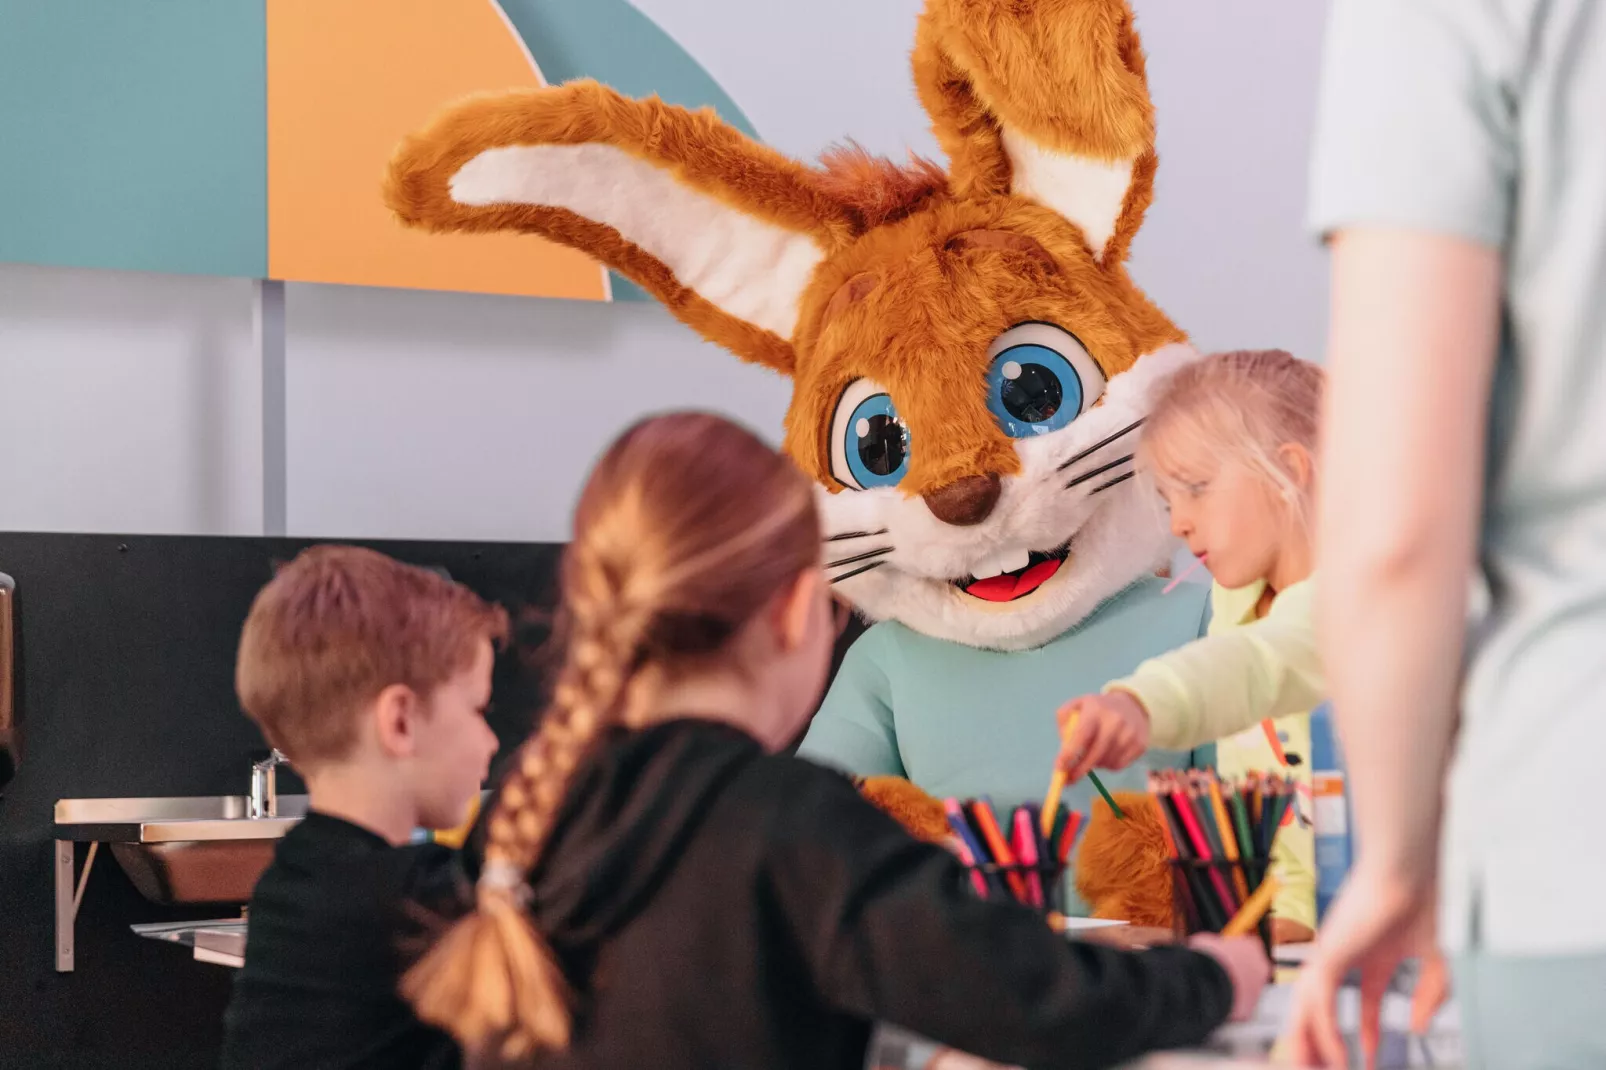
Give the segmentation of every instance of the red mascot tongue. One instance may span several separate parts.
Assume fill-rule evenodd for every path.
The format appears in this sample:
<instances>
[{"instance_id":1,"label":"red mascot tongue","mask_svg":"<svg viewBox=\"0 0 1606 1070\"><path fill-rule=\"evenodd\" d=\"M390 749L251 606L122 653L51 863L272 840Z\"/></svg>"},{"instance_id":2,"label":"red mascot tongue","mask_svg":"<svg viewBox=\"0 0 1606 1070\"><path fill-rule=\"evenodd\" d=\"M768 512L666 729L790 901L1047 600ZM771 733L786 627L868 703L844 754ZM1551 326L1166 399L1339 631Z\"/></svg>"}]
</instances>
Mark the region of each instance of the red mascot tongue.
<instances>
[{"instance_id":1,"label":"red mascot tongue","mask_svg":"<svg viewBox=\"0 0 1606 1070\"><path fill-rule=\"evenodd\" d=\"M991 602L1007 602L1024 596L1035 590L1053 576L1060 566L1061 561L1051 559L1014 573L1008 573L971 583L963 588L968 595Z\"/></svg>"}]
</instances>

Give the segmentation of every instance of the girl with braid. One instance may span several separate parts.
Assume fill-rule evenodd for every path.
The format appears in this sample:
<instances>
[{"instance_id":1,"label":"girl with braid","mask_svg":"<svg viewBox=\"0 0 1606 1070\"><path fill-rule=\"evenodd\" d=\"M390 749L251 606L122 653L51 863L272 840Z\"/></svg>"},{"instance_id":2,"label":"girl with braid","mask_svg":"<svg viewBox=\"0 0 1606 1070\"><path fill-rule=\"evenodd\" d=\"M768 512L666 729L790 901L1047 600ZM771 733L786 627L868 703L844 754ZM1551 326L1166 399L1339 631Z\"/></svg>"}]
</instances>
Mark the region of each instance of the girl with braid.
<instances>
[{"instance_id":1,"label":"girl with braid","mask_svg":"<svg viewBox=\"0 0 1606 1070\"><path fill-rule=\"evenodd\" d=\"M751 434L719 417L687 414L655 418L630 429L602 457L582 494L561 572L563 660L549 710L504 780L486 818L484 852L473 910L447 928L402 981L419 1017L456 1035L468 1060L570 1067L862 1067L873 1023L888 1022L987 1059L1034 1066L1107 1067L1151 1049L1197 1043L1230 1016L1251 1009L1269 969L1256 940L1221 941L1133 952L1065 940L1028 909L975 898L957 861L940 847L919 842L862 798L847 778L784 753L805 728L825 682L835 631L811 486L791 464Z\"/></svg>"}]
</instances>

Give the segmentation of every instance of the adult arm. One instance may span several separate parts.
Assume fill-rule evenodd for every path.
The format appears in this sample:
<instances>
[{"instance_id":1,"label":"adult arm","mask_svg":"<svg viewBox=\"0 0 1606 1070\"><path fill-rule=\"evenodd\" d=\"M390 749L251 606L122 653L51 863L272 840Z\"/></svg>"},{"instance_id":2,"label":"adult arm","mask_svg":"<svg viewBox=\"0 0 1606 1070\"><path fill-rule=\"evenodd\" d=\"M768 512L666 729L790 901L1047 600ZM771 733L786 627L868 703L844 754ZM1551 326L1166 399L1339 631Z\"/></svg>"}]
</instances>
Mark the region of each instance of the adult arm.
<instances>
[{"instance_id":1,"label":"adult arm","mask_svg":"<svg viewBox=\"0 0 1606 1070\"><path fill-rule=\"evenodd\" d=\"M1486 415L1497 349L1501 267L1496 250L1457 237L1379 228L1340 231L1333 241L1333 315L1319 529L1324 581L1318 599L1318 622L1332 697L1349 767L1361 867L1382 876L1419 885L1430 881L1436 856L1443 781L1455 728L1468 588L1474 565L1483 481Z\"/></svg>"}]
</instances>

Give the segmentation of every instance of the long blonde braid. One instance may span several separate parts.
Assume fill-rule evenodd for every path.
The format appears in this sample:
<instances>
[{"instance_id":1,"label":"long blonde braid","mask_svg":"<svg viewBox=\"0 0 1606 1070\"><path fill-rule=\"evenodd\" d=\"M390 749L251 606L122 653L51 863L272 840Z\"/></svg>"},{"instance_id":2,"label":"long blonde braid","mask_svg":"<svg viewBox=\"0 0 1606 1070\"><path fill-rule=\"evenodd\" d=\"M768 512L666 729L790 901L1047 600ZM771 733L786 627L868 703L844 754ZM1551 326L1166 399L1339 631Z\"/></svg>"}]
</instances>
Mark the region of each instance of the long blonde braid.
<instances>
[{"instance_id":1,"label":"long blonde braid","mask_svg":"<svg viewBox=\"0 0 1606 1070\"><path fill-rule=\"evenodd\" d=\"M597 737L651 697L652 688L675 659L709 656L787 580L818 561L818 526L810 491L800 474L753 435L719 417L685 414L647 420L622 436L597 465L577 510L575 538L563 557L560 631L566 654L539 730L524 744L489 813L485 854L474 911L454 925L404 977L402 991L421 1019L455 1034L469 1058L525 1059L542 1050L566 1048L572 1031L572 994L552 947L529 917L527 876L541 858L574 772Z\"/></svg>"}]
</instances>

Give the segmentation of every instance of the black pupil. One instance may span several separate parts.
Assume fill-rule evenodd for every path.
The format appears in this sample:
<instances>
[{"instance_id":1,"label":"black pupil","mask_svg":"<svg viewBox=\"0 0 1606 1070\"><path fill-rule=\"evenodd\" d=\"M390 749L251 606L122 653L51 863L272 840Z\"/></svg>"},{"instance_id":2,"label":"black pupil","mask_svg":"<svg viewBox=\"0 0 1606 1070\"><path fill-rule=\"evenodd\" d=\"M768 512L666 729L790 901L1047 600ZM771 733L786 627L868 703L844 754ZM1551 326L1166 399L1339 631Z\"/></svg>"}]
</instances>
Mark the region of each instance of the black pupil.
<instances>
[{"instance_id":1,"label":"black pupil","mask_svg":"<svg viewBox=\"0 0 1606 1070\"><path fill-rule=\"evenodd\" d=\"M859 435L857 449L861 460L867 470L878 476L889 476L902 466L906 451L903 429L894 416L882 414L862 418L869 424L868 433Z\"/></svg>"},{"instance_id":2,"label":"black pupil","mask_svg":"<svg viewBox=\"0 0 1606 1070\"><path fill-rule=\"evenodd\" d=\"M1063 399L1063 387L1057 375L1045 366L1032 363L1020 364L1020 374L1014 379L1004 379L1002 389L1002 402L1005 408L1015 419L1028 423L1040 423L1050 420L1061 406Z\"/></svg>"}]
</instances>

